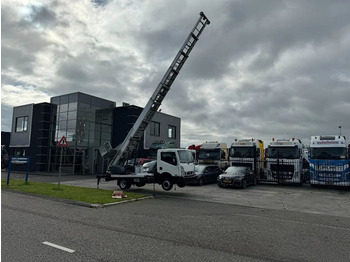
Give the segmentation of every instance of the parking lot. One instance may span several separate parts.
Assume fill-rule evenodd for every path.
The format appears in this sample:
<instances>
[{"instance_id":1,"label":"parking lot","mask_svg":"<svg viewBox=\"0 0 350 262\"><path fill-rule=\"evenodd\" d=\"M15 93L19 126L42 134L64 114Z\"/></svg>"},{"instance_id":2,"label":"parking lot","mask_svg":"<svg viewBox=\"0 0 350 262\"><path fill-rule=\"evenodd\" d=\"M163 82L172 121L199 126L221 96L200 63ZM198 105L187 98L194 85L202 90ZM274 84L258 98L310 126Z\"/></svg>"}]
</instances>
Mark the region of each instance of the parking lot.
<instances>
[{"instance_id":1,"label":"parking lot","mask_svg":"<svg viewBox=\"0 0 350 262\"><path fill-rule=\"evenodd\" d=\"M350 191L342 189L320 188L315 188L308 185L300 186L294 186L271 184L260 184L256 186L251 186L245 189L233 188L220 188L215 184L209 184L201 186L187 186L183 188L175 187L170 191L164 191L160 185L149 184L143 187L132 186L129 191L139 192L157 196L191 200L212 202L253 207L281 210L296 211L317 214L322 214L346 217L350 217ZM69 185L76 185L90 187L97 187L96 179L87 179L78 181L68 181L63 183ZM120 190L116 181L105 182L102 179L98 188L113 190Z\"/></svg>"}]
</instances>

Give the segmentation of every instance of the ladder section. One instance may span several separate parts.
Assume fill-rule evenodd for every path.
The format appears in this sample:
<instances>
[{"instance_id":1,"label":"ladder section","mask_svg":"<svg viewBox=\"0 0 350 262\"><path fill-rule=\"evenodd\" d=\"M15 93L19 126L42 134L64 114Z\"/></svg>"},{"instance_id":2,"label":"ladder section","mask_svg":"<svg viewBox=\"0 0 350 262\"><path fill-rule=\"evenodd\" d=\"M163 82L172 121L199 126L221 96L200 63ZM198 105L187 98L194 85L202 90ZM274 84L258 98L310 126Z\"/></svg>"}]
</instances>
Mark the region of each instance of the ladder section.
<instances>
[{"instance_id":1,"label":"ladder section","mask_svg":"<svg viewBox=\"0 0 350 262\"><path fill-rule=\"evenodd\" d=\"M122 143L118 147L117 152L109 165L119 165L128 158L128 155L132 153L137 147L145 130L155 114L158 110L162 102L187 59L189 55L199 38L206 25L210 24L210 22L202 11L198 20L181 48L167 71L148 102L135 123Z\"/></svg>"}]
</instances>

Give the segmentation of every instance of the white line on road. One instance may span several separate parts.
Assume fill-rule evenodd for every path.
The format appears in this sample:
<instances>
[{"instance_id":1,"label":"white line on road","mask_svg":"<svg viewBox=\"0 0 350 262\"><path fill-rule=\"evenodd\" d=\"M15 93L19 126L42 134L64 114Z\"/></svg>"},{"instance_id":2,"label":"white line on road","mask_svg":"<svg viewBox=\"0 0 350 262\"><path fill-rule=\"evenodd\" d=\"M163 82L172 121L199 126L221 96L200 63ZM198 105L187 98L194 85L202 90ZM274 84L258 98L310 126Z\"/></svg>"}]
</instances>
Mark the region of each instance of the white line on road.
<instances>
[{"instance_id":1,"label":"white line on road","mask_svg":"<svg viewBox=\"0 0 350 262\"><path fill-rule=\"evenodd\" d=\"M76 251L62 246L61 246L45 241L41 243L43 243L44 244L55 248L60 249L67 252L72 253Z\"/></svg>"}]
</instances>

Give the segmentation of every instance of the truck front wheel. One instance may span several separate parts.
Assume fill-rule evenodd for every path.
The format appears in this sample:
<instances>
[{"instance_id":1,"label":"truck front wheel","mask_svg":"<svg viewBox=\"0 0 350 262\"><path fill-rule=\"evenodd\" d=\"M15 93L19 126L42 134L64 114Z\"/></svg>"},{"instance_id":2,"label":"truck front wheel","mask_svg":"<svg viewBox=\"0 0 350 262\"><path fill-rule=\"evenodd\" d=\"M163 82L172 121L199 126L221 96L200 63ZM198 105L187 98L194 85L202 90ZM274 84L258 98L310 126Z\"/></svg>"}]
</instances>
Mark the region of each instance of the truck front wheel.
<instances>
[{"instance_id":1,"label":"truck front wheel","mask_svg":"<svg viewBox=\"0 0 350 262\"><path fill-rule=\"evenodd\" d=\"M181 180L177 182L177 186L179 186L181 188L186 186L186 182L183 180Z\"/></svg>"},{"instance_id":2,"label":"truck front wheel","mask_svg":"<svg viewBox=\"0 0 350 262\"><path fill-rule=\"evenodd\" d=\"M119 178L118 184L120 188L120 189L125 190L129 189L131 187L131 183L129 179L121 178L120 180Z\"/></svg>"},{"instance_id":3,"label":"truck front wheel","mask_svg":"<svg viewBox=\"0 0 350 262\"><path fill-rule=\"evenodd\" d=\"M172 189L173 185L172 179L169 177L165 178L162 182L162 188L166 191L170 191Z\"/></svg>"}]
</instances>

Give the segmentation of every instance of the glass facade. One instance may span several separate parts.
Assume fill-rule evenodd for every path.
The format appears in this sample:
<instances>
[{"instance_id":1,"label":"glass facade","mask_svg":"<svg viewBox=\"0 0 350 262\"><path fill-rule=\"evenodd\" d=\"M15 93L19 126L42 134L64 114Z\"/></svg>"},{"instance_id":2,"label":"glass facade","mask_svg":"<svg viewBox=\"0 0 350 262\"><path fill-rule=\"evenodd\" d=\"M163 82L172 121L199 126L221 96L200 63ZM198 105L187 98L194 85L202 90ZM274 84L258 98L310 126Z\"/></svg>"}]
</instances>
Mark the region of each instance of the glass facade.
<instances>
[{"instance_id":1,"label":"glass facade","mask_svg":"<svg viewBox=\"0 0 350 262\"><path fill-rule=\"evenodd\" d=\"M56 104L57 108L52 126L54 140L50 149L51 156L50 171L58 171L58 168L61 164L61 149L62 151L62 172L69 173L90 173L94 167L93 159L94 149L98 148L107 141L111 141L113 108L115 107L115 102L110 101L78 92L51 98L51 103ZM69 145L68 148L57 147L57 144L64 135Z\"/></svg>"}]
</instances>

